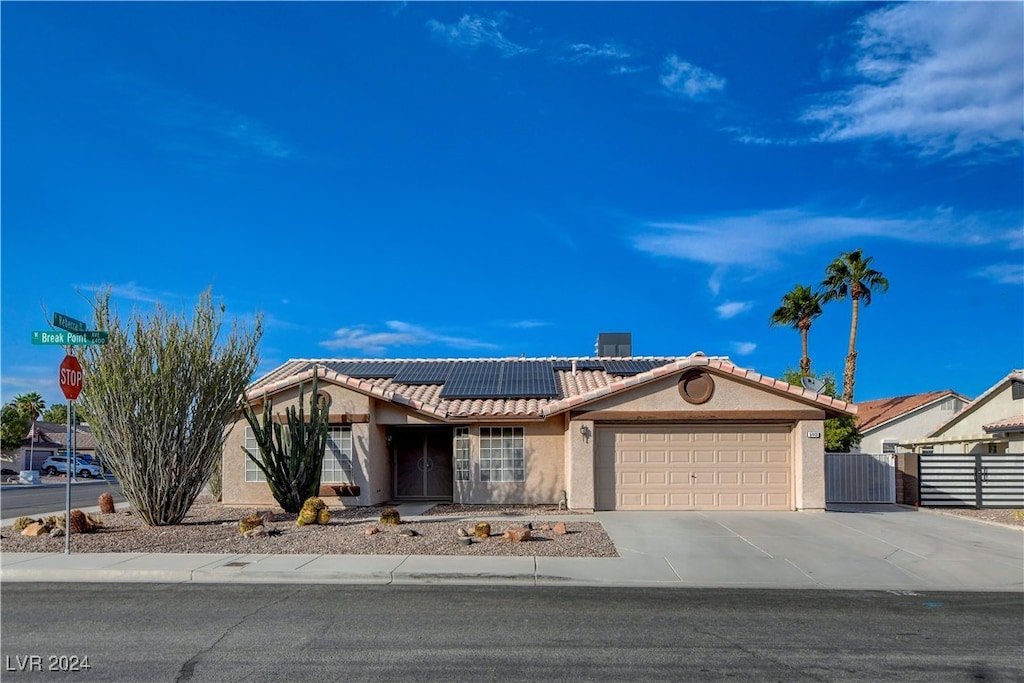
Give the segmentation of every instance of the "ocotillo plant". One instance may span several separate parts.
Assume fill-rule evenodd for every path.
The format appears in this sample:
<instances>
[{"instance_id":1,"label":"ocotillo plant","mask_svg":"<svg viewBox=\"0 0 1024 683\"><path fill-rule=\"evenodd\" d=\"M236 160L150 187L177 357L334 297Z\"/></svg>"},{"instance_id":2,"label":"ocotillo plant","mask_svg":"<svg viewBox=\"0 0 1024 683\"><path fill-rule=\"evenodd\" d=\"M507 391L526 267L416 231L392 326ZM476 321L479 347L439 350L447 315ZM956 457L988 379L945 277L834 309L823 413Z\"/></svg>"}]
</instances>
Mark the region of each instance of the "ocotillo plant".
<instances>
[{"instance_id":1,"label":"ocotillo plant","mask_svg":"<svg viewBox=\"0 0 1024 683\"><path fill-rule=\"evenodd\" d=\"M255 457L246 450L246 454L264 474L273 496L286 512L295 513L300 511L305 500L318 494L328 432L329 400L319 395L317 389L317 374L314 369L309 419L306 419L304 384L299 385L298 405L286 408L284 424L273 419L273 405L269 397L264 400L262 423L249 403L243 404L243 412L254 434L259 450L259 458Z\"/></svg>"}]
</instances>

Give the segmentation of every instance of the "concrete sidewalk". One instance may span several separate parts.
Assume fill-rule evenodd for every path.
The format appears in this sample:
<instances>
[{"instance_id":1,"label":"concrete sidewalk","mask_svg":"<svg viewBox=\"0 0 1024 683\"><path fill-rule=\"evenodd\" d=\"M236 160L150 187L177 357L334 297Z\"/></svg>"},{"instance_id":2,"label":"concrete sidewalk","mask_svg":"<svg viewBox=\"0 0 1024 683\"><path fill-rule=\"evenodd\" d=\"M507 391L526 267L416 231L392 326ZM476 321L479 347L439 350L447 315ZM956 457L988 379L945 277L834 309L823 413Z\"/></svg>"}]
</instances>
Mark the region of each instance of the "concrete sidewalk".
<instances>
[{"instance_id":1,"label":"concrete sidewalk","mask_svg":"<svg viewBox=\"0 0 1024 683\"><path fill-rule=\"evenodd\" d=\"M397 555L255 555L107 553L103 554L60 554L0 553L0 579L7 581L67 581L236 583L465 584L572 585L880 590L897 591L997 591L1024 592L1024 535L1021 531L897 506L843 506L831 512L602 512L573 519L601 521L618 549L619 558L487 557Z\"/></svg>"}]
</instances>

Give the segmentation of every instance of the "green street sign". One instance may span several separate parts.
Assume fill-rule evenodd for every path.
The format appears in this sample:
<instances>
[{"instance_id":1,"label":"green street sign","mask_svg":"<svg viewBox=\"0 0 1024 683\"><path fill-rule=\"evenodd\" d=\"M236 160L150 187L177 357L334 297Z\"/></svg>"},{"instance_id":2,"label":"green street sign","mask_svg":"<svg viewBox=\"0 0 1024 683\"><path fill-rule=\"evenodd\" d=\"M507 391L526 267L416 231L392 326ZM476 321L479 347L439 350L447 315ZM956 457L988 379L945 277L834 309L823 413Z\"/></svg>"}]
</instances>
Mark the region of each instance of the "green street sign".
<instances>
[{"instance_id":1,"label":"green street sign","mask_svg":"<svg viewBox=\"0 0 1024 683\"><path fill-rule=\"evenodd\" d=\"M84 333L88 330L86 324L83 322L60 313L53 313L53 325L58 328L71 332L78 333Z\"/></svg>"},{"instance_id":2,"label":"green street sign","mask_svg":"<svg viewBox=\"0 0 1024 683\"><path fill-rule=\"evenodd\" d=\"M66 346L89 345L104 345L108 343L109 335L108 331L85 331L80 333L62 330L58 331L32 331L32 343L36 345L53 345Z\"/></svg>"}]
</instances>

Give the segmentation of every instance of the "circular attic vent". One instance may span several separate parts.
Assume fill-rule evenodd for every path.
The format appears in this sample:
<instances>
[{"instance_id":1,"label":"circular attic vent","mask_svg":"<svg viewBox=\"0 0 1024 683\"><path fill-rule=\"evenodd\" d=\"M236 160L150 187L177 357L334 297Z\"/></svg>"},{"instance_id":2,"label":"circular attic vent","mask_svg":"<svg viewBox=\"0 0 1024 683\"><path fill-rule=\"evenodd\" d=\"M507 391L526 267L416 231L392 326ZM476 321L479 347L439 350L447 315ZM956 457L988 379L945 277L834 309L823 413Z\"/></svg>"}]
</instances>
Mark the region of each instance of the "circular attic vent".
<instances>
[{"instance_id":1,"label":"circular attic vent","mask_svg":"<svg viewBox=\"0 0 1024 683\"><path fill-rule=\"evenodd\" d=\"M713 396L715 385L711 375L701 370L690 370L683 374L680 379L678 386L681 397L690 404L699 405L707 402Z\"/></svg>"}]
</instances>

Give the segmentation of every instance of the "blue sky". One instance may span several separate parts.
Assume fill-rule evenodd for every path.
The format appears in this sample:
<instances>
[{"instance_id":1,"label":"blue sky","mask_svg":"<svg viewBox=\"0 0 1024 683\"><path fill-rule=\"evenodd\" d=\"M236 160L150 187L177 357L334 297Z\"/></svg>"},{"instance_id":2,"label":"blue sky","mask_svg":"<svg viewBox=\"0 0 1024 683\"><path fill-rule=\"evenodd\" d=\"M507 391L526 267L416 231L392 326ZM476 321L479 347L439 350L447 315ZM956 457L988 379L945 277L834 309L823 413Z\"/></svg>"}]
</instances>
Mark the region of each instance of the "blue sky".
<instances>
[{"instance_id":1,"label":"blue sky","mask_svg":"<svg viewBox=\"0 0 1024 683\"><path fill-rule=\"evenodd\" d=\"M632 331L636 355L726 354L737 364L777 377L800 361L799 333L768 326L768 318L794 284L818 285L832 258L861 247L890 281L890 290L862 308L856 398L862 400L947 388L975 396L1024 363L1022 112L1024 108L1024 7L1019 3L862 4L858 3L3 3L2 7L2 399L37 390L49 403L64 402L56 383L62 349L31 345L31 330L47 329L46 311L88 318L84 294L109 285L122 315L160 302L173 310L188 309L208 286L233 318L264 314L260 373L294 357L440 357L590 355L600 331ZM842 374L850 320L849 303L829 304L810 332L814 369Z\"/></svg>"}]
</instances>

